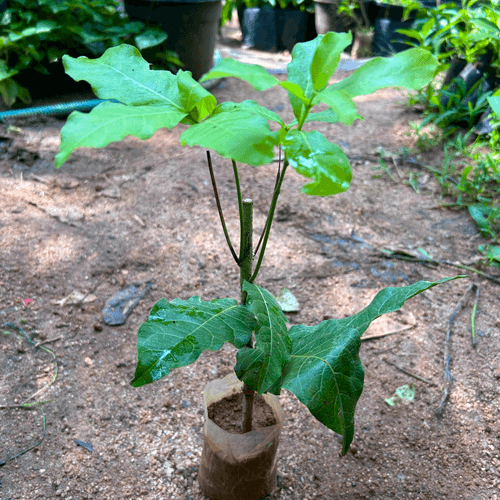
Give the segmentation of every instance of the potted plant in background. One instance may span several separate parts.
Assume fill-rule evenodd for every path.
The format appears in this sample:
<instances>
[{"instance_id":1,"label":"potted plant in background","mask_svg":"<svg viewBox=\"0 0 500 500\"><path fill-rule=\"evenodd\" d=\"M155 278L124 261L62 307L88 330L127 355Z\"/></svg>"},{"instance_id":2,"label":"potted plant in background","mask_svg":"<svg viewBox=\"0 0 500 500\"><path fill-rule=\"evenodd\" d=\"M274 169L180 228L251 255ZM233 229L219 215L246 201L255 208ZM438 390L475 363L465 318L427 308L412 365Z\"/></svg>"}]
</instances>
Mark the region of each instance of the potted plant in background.
<instances>
[{"instance_id":1,"label":"potted plant in background","mask_svg":"<svg viewBox=\"0 0 500 500\"><path fill-rule=\"evenodd\" d=\"M420 8L420 4L414 0L388 0L378 3L378 12L374 23L373 54L379 56L387 56L408 49L406 42L409 38L400 32L398 30L411 29L415 18L413 10Z\"/></svg>"},{"instance_id":2,"label":"potted plant in background","mask_svg":"<svg viewBox=\"0 0 500 500\"><path fill-rule=\"evenodd\" d=\"M351 56L355 59L365 58L371 56L372 52L373 34L373 30L370 24L370 20L368 16L368 10L364 1L365 0L342 0L342 1L339 7L339 13L344 13L351 17L354 23L354 40L351 52Z\"/></svg>"},{"instance_id":3,"label":"potted plant in background","mask_svg":"<svg viewBox=\"0 0 500 500\"><path fill-rule=\"evenodd\" d=\"M0 90L4 103L9 106L20 100L26 103L32 98L48 98L47 90L53 93L49 96L62 95L81 90L91 90L87 84L75 86L75 81L66 76L60 60L64 54L94 56L102 55L106 49L120 44L126 41L142 50L158 47L168 36L158 28L146 28L143 22L133 22L118 11L118 3L113 0L83 0L77 3L70 0L11 0L7 3L2 2L0 12Z\"/></svg>"},{"instance_id":4,"label":"potted plant in background","mask_svg":"<svg viewBox=\"0 0 500 500\"><path fill-rule=\"evenodd\" d=\"M224 58L202 81L223 77L238 77L261 91L279 85L287 90L295 119L287 125L276 113L249 100L238 103L226 102L221 104L186 72L152 71L136 49L126 45L111 49L98 59L64 57L66 71L77 80L87 79L101 99L115 99L119 102L104 102L88 114L73 112L61 132L61 147L55 163L60 167L77 147L101 147L130 135L147 140L161 127L172 128L181 122L190 126L181 134L181 144L212 149L232 162L240 224L239 252L234 249L223 217L209 154L208 162L220 217L230 252L240 271L240 301L228 298L205 301L199 297L158 301L139 330L137 345L138 362L132 385L139 387L160 379L176 368L192 364L206 350L217 351L227 341L237 349L234 375L228 380L211 383L205 388L206 414L203 452L199 478L203 491L213 500L259 499L272 491L276 484L276 454L282 417L275 397L283 388L293 392L320 422L343 436L342 454L347 453L354 434L354 414L357 401L362 391L364 374L359 358L360 338L371 322L382 314L399 309L407 299L451 278L435 282L419 282L409 286L381 290L367 307L352 317L323 321L315 326L295 325L288 330L286 317L272 294L254 283L261 267L281 189L288 167L311 180L301 190L307 195L328 196L348 190L352 176L348 160L342 149L317 131L302 131L305 122L318 121L350 125L359 118L353 98L393 85L417 90L429 82L436 69L436 60L425 49L413 49L389 59L373 59L341 82L328 85L343 51L352 41L351 34L328 33L306 43L296 45L287 68L287 81L279 81L262 67ZM284 151L284 163L278 167L276 183L270 187L272 200L260 243L253 248L252 200L245 199L241 191L237 161L253 166L272 165L277 146ZM229 411L242 417L234 424L241 434L226 431L217 424L217 404L228 398ZM253 412L263 394L272 406L267 428L254 430ZM320 102L328 107L324 111L310 112ZM241 398L238 410L233 405L235 397Z\"/></svg>"},{"instance_id":5,"label":"potted plant in background","mask_svg":"<svg viewBox=\"0 0 500 500\"><path fill-rule=\"evenodd\" d=\"M193 78L198 79L213 67L214 61L215 42L221 17L221 0L124 0L125 9L131 19L136 19L147 22L151 25L161 27L168 35L166 42L167 49L176 52L185 69L192 72Z\"/></svg>"},{"instance_id":6,"label":"potted plant in background","mask_svg":"<svg viewBox=\"0 0 500 500\"><path fill-rule=\"evenodd\" d=\"M270 51L287 50L291 52L295 44L304 42L313 39L316 35L311 22L314 6L313 0L247 0L234 2L230 0L224 4L222 22L229 20L233 6L237 8L239 20L242 32L242 41L244 46L261 50Z\"/></svg>"}]
</instances>

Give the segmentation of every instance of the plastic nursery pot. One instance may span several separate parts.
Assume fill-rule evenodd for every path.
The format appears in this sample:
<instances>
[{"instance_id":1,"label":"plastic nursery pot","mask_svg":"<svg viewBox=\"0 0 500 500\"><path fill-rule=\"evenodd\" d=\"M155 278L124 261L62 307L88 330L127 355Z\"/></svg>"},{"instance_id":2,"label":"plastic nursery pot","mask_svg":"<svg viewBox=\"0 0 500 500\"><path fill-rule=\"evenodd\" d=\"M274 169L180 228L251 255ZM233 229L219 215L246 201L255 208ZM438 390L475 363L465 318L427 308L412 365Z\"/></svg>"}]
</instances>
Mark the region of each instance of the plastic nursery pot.
<instances>
[{"instance_id":1,"label":"plastic nursery pot","mask_svg":"<svg viewBox=\"0 0 500 500\"><path fill-rule=\"evenodd\" d=\"M344 13L338 13L338 10L341 0L314 0L315 12L315 23L317 34L325 34L330 31L339 32L347 32L352 25L352 21L348 15Z\"/></svg>"},{"instance_id":2,"label":"plastic nursery pot","mask_svg":"<svg viewBox=\"0 0 500 500\"><path fill-rule=\"evenodd\" d=\"M276 12L274 9L265 7L261 8L255 7L244 9L242 23L243 44L247 47L265 51L276 51L278 48L278 38L276 26Z\"/></svg>"},{"instance_id":3,"label":"plastic nursery pot","mask_svg":"<svg viewBox=\"0 0 500 500\"><path fill-rule=\"evenodd\" d=\"M221 0L125 0L124 3L126 11L131 19L137 19L161 26L168 36L166 43L168 49L177 52L181 61L185 64L184 70L192 71L193 78L198 79L212 68L216 37L220 19L221 9Z\"/></svg>"},{"instance_id":4,"label":"plastic nursery pot","mask_svg":"<svg viewBox=\"0 0 500 500\"><path fill-rule=\"evenodd\" d=\"M258 428L244 434L235 434L225 431L209 417L208 409L212 404L241 393L243 385L234 373L224 378L208 383L204 390L205 410L204 443L198 477L199 483L204 494L211 500L259 500L269 494L276 488L277 468L277 450L284 417L283 411L276 396L269 394L262 395L265 401L271 408L277 423L266 427Z\"/></svg>"}]
</instances>

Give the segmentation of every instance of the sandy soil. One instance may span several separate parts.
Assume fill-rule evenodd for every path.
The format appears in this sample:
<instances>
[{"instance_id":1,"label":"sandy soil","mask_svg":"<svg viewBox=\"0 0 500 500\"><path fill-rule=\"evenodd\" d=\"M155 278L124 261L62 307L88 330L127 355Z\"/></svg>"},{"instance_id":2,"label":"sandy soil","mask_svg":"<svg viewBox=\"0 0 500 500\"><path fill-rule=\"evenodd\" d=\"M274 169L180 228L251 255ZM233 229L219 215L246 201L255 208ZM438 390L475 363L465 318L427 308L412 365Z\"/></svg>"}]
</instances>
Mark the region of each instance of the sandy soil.
<instances>
[{"instance_id":1,"label":"sandy soil","mask_svg":"<svg viewBox=\"0 0 500 500\"><path fill-rule=\"evenodd\" d=\"M59 172L52 166L64 120L53 118L15 120L0 126L0 398L0 499L203 499L196 478L202 446L202 389L209 380L231 373L235 353L228 347L203 355L197 363L151 385L136 390L129 385L135 368L137 331L153 303L162 297L238 297L238 275L220 230L203 150L182 148L178 142L182 127L160 131L146 143L132 137L101 150L78 150ZM399 312L377 321L366 335L413 327L392 335L363 342L361 356L366 371L365 388L357 407L356 434L350 453L341 459L338 437L316 421L293 395L284 391L280 398L287 418L280 446L278 484L272 499L449 499L492 500L500 498L500 426L499 422L500 330L498 286L476 276L437 287L413 299ZM402 92L388 89L357 100L363 120L349 127L316 123L316 128L341 145L352 160L354 180L348 193L329 198L309 198L299 192L304 180L291 171L287 176L259 283L277 295L285 285L298 299L301 311L288 317L291 323L315 324L324 319L345 317L363 308L380 288L459 274L457 269L383 258L382 247L414 251L420 247L437 259L465 262L473 260L482 239L467 213L440 208L439 189L431 176L422 174L420 195L405 183L410 166L387 162L395 181L378 168L377 147L394 154L413 145L409 124L419 116L405 107ZM472 348L470 318L473 296L455 318L451 332L452 393L441 419L436 416L443 385L445 335L451 313L472 281L480 290L476 322L477 346ZM123 326L105 326L101 311L106 301L126 285L149 280L155 283ZM256 232L263 226L277 166L240 168L245 196L254 199ZM282 88L258 94L243 82L225 80L213 91L219 101L253 99L291 121L292 115ZM237 210L230 162L213 155L215 168L229 229L237 241ZM404 384L414 384L414 401L391 407L384 401ZM438 166L439 153L433 150L422 159ZM30 401L44 403L27 408L15 407L34 394ZM431 382L421 382L397 369L396 365ZM15 456L39 442L45 425L46 436L33 450ZM34 343L47 342L36 348L19 332L20 327ZM273 62L286 63L287 54L278 54ZM348 73L338 71L333 79L343 78ZM234 42L221 46L233 50Z\"/></svg>"}]
</instances>

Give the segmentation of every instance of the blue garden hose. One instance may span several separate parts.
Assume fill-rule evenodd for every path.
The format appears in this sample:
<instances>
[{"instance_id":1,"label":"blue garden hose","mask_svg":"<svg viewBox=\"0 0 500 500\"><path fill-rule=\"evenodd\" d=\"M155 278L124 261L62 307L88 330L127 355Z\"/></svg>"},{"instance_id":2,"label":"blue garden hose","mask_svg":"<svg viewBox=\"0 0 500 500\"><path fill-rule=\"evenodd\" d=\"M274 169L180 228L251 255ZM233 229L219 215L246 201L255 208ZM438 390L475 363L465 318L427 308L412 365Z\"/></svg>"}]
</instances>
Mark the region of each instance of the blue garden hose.
<instances>
[{"instance_id":1,"label":"blue garden hose","mask_svg":"<svg viewBox=\"0 0 500 500\"><path fill-rule=\"evenodd\" d=\"M76 101L72 102L60 103L49 105L19 109L3 111L0 112L0 120L4 120L6 118L27 116L36 115L44 115L68 113L75 110L81 110L86 111L92 109L105 100L93 99L92 100Z\"/></svg>"}]
</instances>

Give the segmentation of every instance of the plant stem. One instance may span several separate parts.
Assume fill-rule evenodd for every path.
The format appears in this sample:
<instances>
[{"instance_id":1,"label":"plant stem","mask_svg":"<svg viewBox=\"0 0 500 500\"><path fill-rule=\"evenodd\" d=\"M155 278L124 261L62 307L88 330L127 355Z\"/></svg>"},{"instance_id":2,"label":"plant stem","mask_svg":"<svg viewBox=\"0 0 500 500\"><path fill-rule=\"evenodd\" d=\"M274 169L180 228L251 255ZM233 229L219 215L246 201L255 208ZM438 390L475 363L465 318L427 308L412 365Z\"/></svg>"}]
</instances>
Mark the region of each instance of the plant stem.
<instances>
[{"instance_id":1,"label":"plant stem","mask_svg":"<svg viewBox=\"0 0 500 500\"><path fill-rule=\"evenodd\" d=\"M241 215L242 227L242 238L240 242L240 277L241 299L241 304L246 304L247 294L242 288L244 281L249 281L252 273L253 255L253 202L249 198L242 201L242 211ZM253 404L255 392L244 383L243 390L244 395L242 412L242 433L250 432L252 428ZM252 348L254 346L252 337L246 347Z\"/></svg>"},{"instance_id":2,"label":"plant stem","mask_svg":"<svg viewBox=\"0 0 500 500\"><path fill-rule=\"evenodd\" d=\"M242 288L244 281L249 281L252 274L253 254L253 201L250 199L246 199L242 201L242 238L240 244L240 278L241 300L241 304L246 304L247 293L242 290Z\"/></svg>"},{"instance_id":3,"label":"plant stem","mask_svg":"<svg viewBox=\"0 0 500 500\"><path fill-rule=\"evenodd\" d=\"M261 249L259 255L254 271L252 275L248 281L253 282L258 274L263 258L266 248L273 220L278 198L280 193L281 188L288 165L288 161L285 155L284 165L281 176L274 191L269 212L268 218Z\"/></svg>"},{"instance_id":4,"label":"plant stem","mask_svg":"<svg viewBox=\"0 0 500 500\"><path fill-rule=\"evenodd\" d=\"M240 266L239 260L236 254L232 245L223 214L219 197L214 174L210 154L207 150L207 158L210 175L212 184L217 207L222 227L226 240L227 244L232 255L236 263Z\"/></svg>"},{"instance_id":5,"label":"plant stem","mask_svg":"<svg viewBox=\"0 0 500 500\"><path fill-rule=\"evenodd\" d=\"M235 181L237 193L238 207L239 212L240 228L240 244L239 267L243 258L242 251L243 247L241 243L244 239L244 235L243 204L241 190L237 165L235 160L231 160L232 162L233 170Z\"/></svg>"}]
</instances>

